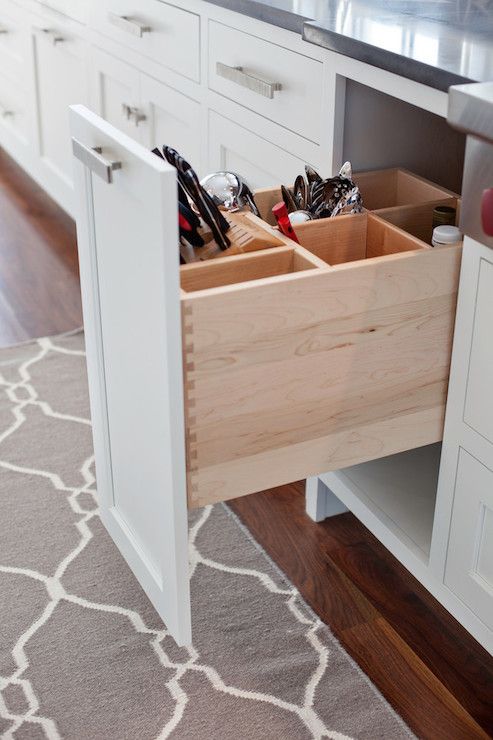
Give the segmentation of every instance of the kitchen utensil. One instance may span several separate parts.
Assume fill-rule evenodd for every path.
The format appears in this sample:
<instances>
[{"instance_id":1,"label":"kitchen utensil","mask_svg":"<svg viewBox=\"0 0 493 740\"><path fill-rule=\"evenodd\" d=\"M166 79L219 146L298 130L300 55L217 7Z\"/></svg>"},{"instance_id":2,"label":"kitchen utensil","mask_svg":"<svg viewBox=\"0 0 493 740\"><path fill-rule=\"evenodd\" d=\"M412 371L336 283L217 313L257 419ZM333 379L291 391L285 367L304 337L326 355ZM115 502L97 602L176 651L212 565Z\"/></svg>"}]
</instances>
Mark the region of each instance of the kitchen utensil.
<instances>
[{"instance_id":1,"label":"kitchen utensil","mask_svg":"<svg viewBox=\"0 0 493 740\"><path fill-rule=\"evenodd\" d=\"M299 243L299 241L289 219L288 213L285 202L281 201L272 207L272 212L275 218L281 232L286 236L290 237L294 241Z\"/></svg>"},{"instance_id":2,"label":"kitchen utensil","mask_svg":"<svg viewBox=\"0 0 493 740\"><path fill-rule=\"evenodd\" d=\"M170 147L164 146L163 153L166 160L177 169L179 181L190 199L194 204L203 220L208 225L212 232L214 239L220 248L224 250L230 246L230 242L226 234L230 227L228 222L221 213L219 209L207 192L200 184L199 180L195 172L191 166L177 151Z\"/></svg>"},{"instance_id":3,"label":"kitchen utensil","mask_svg":"<svg viewBox=\"0 0 493 740\"><path fill-rule=\"evenodd\" d=\"M305 210L297 210L288 214L288 217L291 224L293 226L313 220L313 216L309 211Z\"/></svg>"},{"instance_id":4,"label":"kitchen utensil","mask_svg":"<svg viewBox=\"0 0 493 740\"><path fill-rule=\"evenodd\" d=\"M201 184L214 201L217 206L226 208L228 210L235 210L243 208L247 204L252 212L260 218L260 215L252 193L248 185L242 177L238 173L227 171L220 171L210 174L201 180Z\"/></svg>"},{"instance_id":5,"label":"kitchen utensil","mask_svg":"<svg viewBox=\"0 0 493 740\"><path fill-rule=\"evenodd\" d=\"M281 184L281 191L282 197L288 213L295 211L298 207L291 193L288 188Z\"/></svg>"}]
</instances>

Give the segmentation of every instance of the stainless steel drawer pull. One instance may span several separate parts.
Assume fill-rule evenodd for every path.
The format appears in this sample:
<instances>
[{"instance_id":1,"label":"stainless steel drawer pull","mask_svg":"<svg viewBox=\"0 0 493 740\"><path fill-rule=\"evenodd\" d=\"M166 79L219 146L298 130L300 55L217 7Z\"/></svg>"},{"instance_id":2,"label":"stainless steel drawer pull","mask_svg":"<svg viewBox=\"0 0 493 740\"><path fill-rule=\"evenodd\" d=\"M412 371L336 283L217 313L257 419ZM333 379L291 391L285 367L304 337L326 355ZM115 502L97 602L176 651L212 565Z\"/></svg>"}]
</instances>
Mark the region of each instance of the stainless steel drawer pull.
<instances>
[{"instance_id":1,"label":"stainless steel drawer pull","mask_svg":"<svg viewBox=\"0 0 493 740\"><path fill-rule=\"evenodd\" d=\"M95 174L106 182L113 183L113 172L122 168L122 163L118 161L111 161L102 156L102 147L88 147L76 139L72 137L72 147L74 156L78 159Z\"/></svg>"},{"instance_id":2,"label":"stainless steel drawer pull","mask_svg":"<svg viewBox=\"0 0 493 740\"><path fill-rule=\"evenodd\" d=\"M146 120L147 116L135 106L130 106L126 103L122 103L122 111L127 120L133 120L136 127L142 122Z\"/></svg>"},{"instance_id":3,"label":"stainless steel drawer pull","mask_svg":"<svg viewBox=\"0 0 493 740\"><path fill-rule=\"evenodd\" d=\"M216 73L223 78L233 82L254 92L270 99L274 98L274 93L282 90L282 83L266 81L244 71L243 67L237 66L233 67L217 61L216 66Z\"/></svg>"},{"instance_id":4,"label":"stainless steel drawer pull","mask_svg":"<svg viewBox=\"0 0 493 740\"><path fill-rule=\"evenodd\" d=\"M56 44L62 43L66 40L60 33L53 29L49 28L41 28L39 29L34 29L47 36L45 37L50 38L53 45L58 45Z\"/></svg>"},{"instance_id":5,"label":"stainless steel drawer pull","mask_svg":"<svg viewBox=\"0 0 493 740\"><path fill-rule=\"evenodd\" d=\"M145 33L150 33L152 29L149 25L128 16L120 16L113 13L109 13L109 20L111 24L125 32L136 36L142 38Z\"/></svg>"},{"instance_id":6,"label":"stainless steel drawer pull","mask_svg":"<svg viewBox=\"0 0 493 740\"><path fill-rule=\"evenodd\" d=\"M1 104L0 105L0 117L3 118L9 118L14 116L15 115L14 111L10 109L5 107Z\"/></svg>"},{"instance_id":7,"label":"stainless steel drawer pull","mask_svg":"<svg viewBox=\"0 0 493 740\"><path fill-rule=\"evenodd\" d=\"M2 25L0 25L0 35L9 33L8 32L8 28Z\"/></svg>"}]
</instances>

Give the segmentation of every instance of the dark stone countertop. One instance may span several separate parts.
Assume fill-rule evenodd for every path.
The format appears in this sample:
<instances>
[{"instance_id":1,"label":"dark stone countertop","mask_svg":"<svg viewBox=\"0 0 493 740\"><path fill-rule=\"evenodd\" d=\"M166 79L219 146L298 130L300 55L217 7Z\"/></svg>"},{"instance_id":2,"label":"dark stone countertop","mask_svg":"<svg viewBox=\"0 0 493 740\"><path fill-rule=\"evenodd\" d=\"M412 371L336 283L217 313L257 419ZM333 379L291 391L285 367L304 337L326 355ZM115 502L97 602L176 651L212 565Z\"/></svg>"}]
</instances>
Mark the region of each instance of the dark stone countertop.
<instances>
[{"instance_id":1,"label":"dark stone countertop","mask_svg":"<svg viewBox=\"0 0 493 740\"><path fill-rule=\"evenodd\" d=\"M472 82L493 81L493 0L207 0L214 4L302 34L306 41L381 68L440 90L446 91L450 85Z\"/></svg>"}]
</instances>

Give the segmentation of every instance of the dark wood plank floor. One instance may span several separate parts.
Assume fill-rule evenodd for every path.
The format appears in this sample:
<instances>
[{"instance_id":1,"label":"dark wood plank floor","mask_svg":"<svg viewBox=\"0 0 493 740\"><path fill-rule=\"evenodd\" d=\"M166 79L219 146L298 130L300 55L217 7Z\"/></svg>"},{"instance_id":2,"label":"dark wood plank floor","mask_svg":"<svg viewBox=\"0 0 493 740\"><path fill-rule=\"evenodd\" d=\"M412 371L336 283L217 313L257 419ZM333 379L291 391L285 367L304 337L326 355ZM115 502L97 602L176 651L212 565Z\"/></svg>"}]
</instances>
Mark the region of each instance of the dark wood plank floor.
<instances>
[{"instance_id":1,"label":"dark wood plank floor","mask_svg":"<svg viewBox=\"0 0 493 740\"><path fill-rule=\"evenodd\" d=\"M230 505L294 584L321 619L327 623L343 645L420 738L427 740L472 740L493 736L493 660L350 513L316 524L305 515L302 484L295 484L241 498ZM74 224L0 149L0 347L34 337L74 329L82 324Z\"/></svg>"}]
</instances>

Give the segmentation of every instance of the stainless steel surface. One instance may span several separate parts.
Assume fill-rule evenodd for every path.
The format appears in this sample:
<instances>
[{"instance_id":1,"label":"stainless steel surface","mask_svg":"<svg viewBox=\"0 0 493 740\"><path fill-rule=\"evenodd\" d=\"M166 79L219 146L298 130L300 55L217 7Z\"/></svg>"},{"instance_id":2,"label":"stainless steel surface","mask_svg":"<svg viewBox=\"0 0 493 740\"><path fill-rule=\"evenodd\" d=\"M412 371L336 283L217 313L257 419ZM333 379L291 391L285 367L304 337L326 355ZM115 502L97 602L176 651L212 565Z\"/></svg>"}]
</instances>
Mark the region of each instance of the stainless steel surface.
<instances>
[{"instance_id":1,"label":"stainless steel surface","mask_svg":"<svg viewBox=\"0 0 493 740\"><path fill-rule=\"evenodd\" d=\"M95 174L106 182L113 183L113 172L122 168L122 163L117 161L112 161L105 158L102 154L102 149L98 147L91 148L74 138L72 138L72 147L74 156L77 158Z\"/></svg>"},{"instance_id":2,"label":"stainless steel surface","mask_svg":"<svg viewBox=\"0 0 493 740\"><path fill-rule=\"evenodd\" d=\"M449 101L448 122L454 127L468 134L467 139L464 173L462 191L463 195L460 224L462 232L493 249L493 237L485 235L481 219L481 201L484 190L493 188L493 82L458 86L450 90Z\"/></svg>"},{"instance_id":3,"label":"stainless steel surface","mask_svg":"<svg viewBox=\"0 0 493 740\"><path fill-rule=\"evenodd\" d=\"M4 26L0 26L0 35L9 33L8 32L8 28L7 28Z\"/></svg>"},{"instance_id":4,"label":"stainless steel surface","mask_svg":"<svg viewBox=\"0 0 493 740\"><path fill-rule=\"evenodd\" d=\"M149 25L129 16L120 16L114 13L109 13L109 19L111 24L123 31L141 38L145 33L149 33L152 29Z\"/></svg>"},{"instance_id":5,"label":"stainless steel surface","mask_svg":"<svg viewBox=\"0 0 493 740\"><path fill-rule=\"evenodd\" d=\"M472 81L493 81L493 0L208 0L215 4L302 34L305 40L444 91L451 85Z\"/></svg>"},{"instance_id":6,"label":"stainless steel surface","mask_svg":"<svg viewBox=\"0 0 493 740\"><path fill-rule=\"evenodd\" d=\"M493 81L484 83L464 85L452 87L449 94L448 121L453 127L466 133L474 135L489 142L493 143Z\"/></svg>"},{"instance_id":7,"label":"stainless steel surface","mask_svg":"<svg viewBox=\"0 0 493 740\"><path fill-rule=\"evenodd\" d=\"M466 155L463 184L463 198L461 212L460 225L462 232L481 243L493 248L493 237L486 235L483 229L481 218L481 202L483 191L493 187L493 145L477 138L468 135L466 147Z\"/></svg>"},{"instance_id":8,"label":"stainless steel surface","mask_svg":"<svg viewBox=\"0 0 493 740\"><path fill-rule=\"evenodd\" d=\"M233 82L262 96L270 99L274 99L274 93L282 90L282 84L264 80L244 71L242 67L238 66L234 67L225 64L221 62L216 62L216 73L223 78Z\"/></svg>"}]
</instances>

